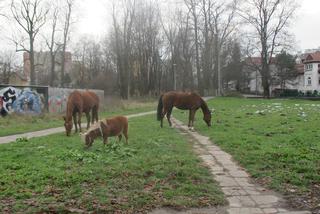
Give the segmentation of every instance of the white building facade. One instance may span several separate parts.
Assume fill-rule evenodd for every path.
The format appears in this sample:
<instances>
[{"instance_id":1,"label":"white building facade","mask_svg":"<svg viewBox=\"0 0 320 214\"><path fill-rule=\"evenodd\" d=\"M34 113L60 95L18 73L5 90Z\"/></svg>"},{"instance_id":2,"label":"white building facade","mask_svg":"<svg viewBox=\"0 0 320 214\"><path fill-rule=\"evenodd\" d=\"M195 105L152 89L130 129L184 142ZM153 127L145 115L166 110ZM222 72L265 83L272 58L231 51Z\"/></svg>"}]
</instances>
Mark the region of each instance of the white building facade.
<instances>
[{"instance_id":1,"label":"white building facade","mask_svg":"<svg viewBox=\"0 0 320 214\"><path fill-rule=\"evenodd\" d=\"M295 79L286 81L285 89L296 89L303 92L311 92L318 91L320 94L320 51L314 51L316 52L304 54L297 61L296 70L297 68L297 76ZM251 67L249 74L250 80L248 85L248 89L250 93L261 94L263 93L262 80L260 73L257 69L252 69ZM271 81L270 86L270 95L274 90L282 88L277 84L273 84ZM251 59L256 66L260 66L261 62L260 58L253 58L253 60ZM273 72L275 68L276 70L275 64L270 64L271 76Z\"/></svg>"},{"instance_id":2,"label":"white building facade","mask_svg":"<svg viewBox=\"0 0 320 214\"><path fill-rule=\"evenodd\" d=\"M298 90L305 92L308 91L316 91L320 92L320 53L318 50L318 52L307 54L303 60L302 58L302 62L304 65L304 71L303 76L299 82Z\"/></svg>"}]
</instances>

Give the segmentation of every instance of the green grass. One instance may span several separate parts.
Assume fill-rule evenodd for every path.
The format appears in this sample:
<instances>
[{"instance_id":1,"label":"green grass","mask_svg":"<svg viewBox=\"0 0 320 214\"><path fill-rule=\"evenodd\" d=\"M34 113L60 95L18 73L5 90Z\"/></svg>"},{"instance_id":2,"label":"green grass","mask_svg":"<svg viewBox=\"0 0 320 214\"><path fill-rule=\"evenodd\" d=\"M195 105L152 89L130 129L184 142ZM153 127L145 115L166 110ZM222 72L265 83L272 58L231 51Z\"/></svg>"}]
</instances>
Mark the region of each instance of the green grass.
<instances>
[{"instance_id":1,"label":"green grass","mask_svg":"<svg viewBox=\"0 0 320 214\"><path fill-rule=\"evenodd\" d=\"M320 102L316 101L288 100L275 100L228 98L217 98L209 101L209 108L214 108L213 121L213 126L209 129L202 120L202 112L198 111L195 123L195 129L201 133L209 137L223 149L233 155L236 160L250 172L250 174L263 184L274 189L295 197L304 197L308 198L310 193L312 193L314 207L320 203L320 136L319 128L320 126ZM173 114L178 118L186 122L188 116L187 112L176 110Z\"/></svg>"},{"instance_id":2,"label":"green grass","mask_svg":"<svg viewBox=\"0 0 320 214\"><path fill-rule=\"evenodd\" d=\"M0 210L13 213L20 212L26 213L45 212L81 212L112 213L116 212L129 213L146 212L151 209L164 206L178 208L199 207L220 205L224 204L223 195L212 178L207 168L203 166L201 162L192 151L192 145L173 129L167 128L160 129L158 123L153 115L129 119L129 144L117 143L116 138L110 138L108 146L103 146L100 139L95 142L91 148L85 149L77 134L70 137L65 137L64 133L27 140L21 139L17 142L0 146Z\"/></svg>"},{"instance_id":3,"label":"green grass","mask_svg":"<svg viewBox=\"0 0 320 214\"><path fill-rule=\"evenodd\" d=\"M1 118L0 119L0 137L10 135L17 134L45 129L63 126L64 123L62 117L64 114L57 115L59 114L45 114L37 116L33 115L34 116L28 115L19 115L14 114ZM114 115L121 114L125 115L154 110L155 106L154 102L149 102L145 103L140 103L128 104L127 106L123 106L118 108L113 107L111 110L100 112L99 115L100 118L108 117ZM82 122L86 122L85 113L82 118Z\"/></svg>"}]
</instances>

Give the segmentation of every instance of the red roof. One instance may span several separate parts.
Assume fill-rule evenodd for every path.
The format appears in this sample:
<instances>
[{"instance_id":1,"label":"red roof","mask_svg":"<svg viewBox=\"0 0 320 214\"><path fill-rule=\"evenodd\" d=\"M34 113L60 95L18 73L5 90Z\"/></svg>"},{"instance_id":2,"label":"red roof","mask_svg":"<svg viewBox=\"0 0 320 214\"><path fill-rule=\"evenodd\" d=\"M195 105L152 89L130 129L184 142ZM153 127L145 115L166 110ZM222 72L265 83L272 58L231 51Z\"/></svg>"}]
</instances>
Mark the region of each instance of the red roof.
<instances>
[{"instance_id":1,"label":"red roof","mask_svg":"<svg viewBox=\"0 0 320 214\"><path fill-rule=\"evenodd\" d=\"M320 62L320 51L318 51L313 53L307 54L307 55L304 61L302 62L305 63L316 62Z\"/></svg>"}]
</instances>

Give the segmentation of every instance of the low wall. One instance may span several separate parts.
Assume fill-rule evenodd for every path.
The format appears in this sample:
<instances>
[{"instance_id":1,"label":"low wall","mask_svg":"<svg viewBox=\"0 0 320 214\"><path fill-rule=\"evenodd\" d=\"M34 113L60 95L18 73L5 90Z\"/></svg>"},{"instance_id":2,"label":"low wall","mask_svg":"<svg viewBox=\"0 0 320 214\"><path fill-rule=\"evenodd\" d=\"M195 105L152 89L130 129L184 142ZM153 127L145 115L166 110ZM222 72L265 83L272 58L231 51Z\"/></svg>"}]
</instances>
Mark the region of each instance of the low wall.
<instances>
[{"instance_id":1,"label":"low wall","mask_svg":"<svg viewBox=\"0 0 320 214\"><path fill-rule=\"evenodd\" d=\"M8 85L0 84L0 115L5 116L10 113L29 114L40 114L44 112L55 113L61 113L65 112L66 108L67 101L69 94L75 90L84 91L86 90L82 89L58 88L54 88L46 86L28 86ZM104 90L94 90L88 89L94 92L98 95L100 99L100 103L104 103Z\"/></svg>"},{"instance_id":2,"label":"low wall","mask_svg":"<svg viewBox=\"0 0 320 214\"><path fill-rule=\"evenodd\" d=\"M86 91L86 89L79 89L59 88L55 88L49 87L48 96L48 108L50 113L62 113L66 111L66 107L67 101L69 94L75 90L84 91ZM104 91L102 90L94 90L88 89L93 92L94 92L99 96L100 102L100 103L104 103Z\"/></svg>"}]
</instances>

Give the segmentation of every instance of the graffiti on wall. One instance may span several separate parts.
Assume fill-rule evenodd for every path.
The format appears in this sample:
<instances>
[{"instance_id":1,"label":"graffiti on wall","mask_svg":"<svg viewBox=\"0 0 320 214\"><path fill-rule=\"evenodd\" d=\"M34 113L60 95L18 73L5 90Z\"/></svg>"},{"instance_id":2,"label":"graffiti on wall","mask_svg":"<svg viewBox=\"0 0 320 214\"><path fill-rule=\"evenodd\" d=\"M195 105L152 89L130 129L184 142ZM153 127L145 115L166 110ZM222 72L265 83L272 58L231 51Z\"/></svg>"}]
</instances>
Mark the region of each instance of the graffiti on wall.
<instances>
[{"instance_id":1,"label":"graffiti on wall","mask_svg":"<svg viewBox=\"0 0 320 214\"><path fill-rule=\"evenodd\" d=\"M42 111L44 107L43 102L44 99L43 95L38 94L36 91L34 91L29 88L20 89L13 87L5 87L7 88L0 89L0 112L1 116L4 116L13 112L23 114L40 114Z\"/></svg>"},{"instance_id":2,"label":"graffiti on wall","mask_svg":"<svg viewBox=\"0 0 320 214\"><path fill-rule=\"evenodd\" d=\"M69 96L65 94L63 95L55 95L49 96L49 99L48 103L49 107L49 111L53 113L60 113L65 111L67 102L67 96Z\"/></svg>"}]
</instances>

